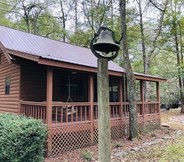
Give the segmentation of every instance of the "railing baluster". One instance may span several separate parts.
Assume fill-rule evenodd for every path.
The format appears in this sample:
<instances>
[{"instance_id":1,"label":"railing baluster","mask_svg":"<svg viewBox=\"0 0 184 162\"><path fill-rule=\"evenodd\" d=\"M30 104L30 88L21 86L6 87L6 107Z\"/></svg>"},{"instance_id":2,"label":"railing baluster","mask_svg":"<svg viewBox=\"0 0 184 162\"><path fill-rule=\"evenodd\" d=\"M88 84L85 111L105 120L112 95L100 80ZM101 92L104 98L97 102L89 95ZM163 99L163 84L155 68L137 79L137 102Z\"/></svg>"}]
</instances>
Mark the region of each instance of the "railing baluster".
<instances>
[{"instance_id":1,"label":"railing baluster","mask_svg":"<svg viewBox=\"0 0 184 162\"><path fill-rule=\"evenodd\" d=\"M55 123L57 123L58 115L58 107L56 105L55 110L56 113L55 114Z\"/></svg>"},{"instance_id":2,"label":"railing baluster","mask_svg":"<svg viewBox=\"0 0 184 162\"><path fill-rule=\"evenodd\" d=\"M71 106L71 122L73 122L73 117L74 113L73 115L74 111L74 106Z\"/></svg>"},{"instance_id":3,"label":"railing baluster","mask_svg":"<svg viewBox=\"0 0 184 162\"><path fill-rule=\"evenodd\" d=\"M78 106L76 106L76 123L78 120Z\"/></svg>"},{"instance_id":4,"label":"railing baluster","mask_svg":"<svg viewBox=\"0 0 184 162\"><path fill-rule=\"evenodd\" d=\"M60 117L61 119L60 120L62 124L63 120L63 107L62 106L60 107L61 111Z\"/></svg>"},{"instance_id":5,"label":"railing baluster","mask_svg":"<svg viewBox=\"0 0 184 162\"><path fill-rule=\"evenodd\" d=\"M68 121L68 106L66 106L66 124Z\"/></svg>"},{"instance_id":6,"label":"railing baluster","mask_svg":"<svg viewBox=\"0 0 184 162\"><path fill-rule=\"evenodd\" d=\"M82 110L82 106L80 106L80 121L83 121L82 117L83 111Z\"/></svg>"}]
</instances>

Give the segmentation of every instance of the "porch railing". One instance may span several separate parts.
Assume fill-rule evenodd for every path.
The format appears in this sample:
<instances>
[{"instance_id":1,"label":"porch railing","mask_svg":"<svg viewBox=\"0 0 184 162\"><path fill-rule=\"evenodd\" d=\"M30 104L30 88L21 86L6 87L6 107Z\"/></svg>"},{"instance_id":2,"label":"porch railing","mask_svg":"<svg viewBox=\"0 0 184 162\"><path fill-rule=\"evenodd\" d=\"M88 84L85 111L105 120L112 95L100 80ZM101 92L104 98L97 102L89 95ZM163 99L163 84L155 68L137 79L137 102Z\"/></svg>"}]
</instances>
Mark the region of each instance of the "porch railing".
<instances>
[{"instance_id":1,"label":"porch railing","mask_svg":"<svg viewBox=\"0 0 184 162\"><path fill-rule=\"evenodd\" d=\"M65 124L74 123L89 122L90 120L90 103L86 102L80 103L74 102L76 103L65 103L53 102L52 109L52 123L55 124L61 123Z\"/></svg>"},{"instance_id":2,"label":"porch railing","mask_svg":"<svg viewBox=\"0 0 184 162\"><path fill-rule=\"evenodd\" d=\"M45 123L46 119L46 103L42 102L38 102L26 101L20 101L21 106L20 110L21 114L23 114L28 117L32 117L38 119L42 119Z\"/></svg>"},{"instance_id":3,"label":"porch railing","mask_svg":"<svg viewBox=\"0 0 184 162\"><path fill-rule=\"evenodd\" d=\"M75 102L69 103L57 102L53 102L52 105L52 124L56 126L63 125L77 124L84 123L90 123L92 119L93 120L96 121L98 120L98 107L97 103L93 103L93 110L91 110L90 103L91 102ZM20 101L21 109L21 114L35 118L40 119L42 119L45 124L46 120L46 102L38 102L24 101ZM127 119L129 116L129 102L122 102L124 103L116 102L111 102L110 105L110 119L113 120ZM151 115L159 114L159 102L155 101L156 102L144 102L144 105L141 101L136 103L137 111L137 116L140 117Z\"/></svg>"}]
</instances>

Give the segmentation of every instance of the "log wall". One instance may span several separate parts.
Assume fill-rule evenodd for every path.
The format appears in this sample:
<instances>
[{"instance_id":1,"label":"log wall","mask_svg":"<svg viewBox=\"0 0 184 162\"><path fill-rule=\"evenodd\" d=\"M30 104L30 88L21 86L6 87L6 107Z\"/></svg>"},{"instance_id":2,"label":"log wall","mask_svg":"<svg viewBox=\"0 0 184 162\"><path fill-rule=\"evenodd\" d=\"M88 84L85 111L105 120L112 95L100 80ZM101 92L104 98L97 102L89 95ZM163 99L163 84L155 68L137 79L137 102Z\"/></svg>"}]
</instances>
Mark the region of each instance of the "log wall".
<instances>
[{"instance_id":1,"label":"log wall","mask_svg":"<svg viewBox=\"0 0 184 162\"><path fill-rule=\"evenodd\" d=\"M46 71L46 67L33 62L29 62L27 61L26 63L22 63L21 68L21 100L34 101L46 101L46 83L47 79L46 78L47 74Z\"/></svg>"},{"instance_id":2,"label":"log wall","mask_svg":"<svg viewBox=\"0 0 184 162\"><path fill-rule=\"evenodd\" d=\"M0 54L1 59L0 60L0 113L10 112L14 113L18 113L19 100L19 96L20 78L20 66L16 64L12 63L9 63L4 55L5 54ZM10 94L5 95L5 81L7 77L10 77Z\"/></svg>"}]
</instances>

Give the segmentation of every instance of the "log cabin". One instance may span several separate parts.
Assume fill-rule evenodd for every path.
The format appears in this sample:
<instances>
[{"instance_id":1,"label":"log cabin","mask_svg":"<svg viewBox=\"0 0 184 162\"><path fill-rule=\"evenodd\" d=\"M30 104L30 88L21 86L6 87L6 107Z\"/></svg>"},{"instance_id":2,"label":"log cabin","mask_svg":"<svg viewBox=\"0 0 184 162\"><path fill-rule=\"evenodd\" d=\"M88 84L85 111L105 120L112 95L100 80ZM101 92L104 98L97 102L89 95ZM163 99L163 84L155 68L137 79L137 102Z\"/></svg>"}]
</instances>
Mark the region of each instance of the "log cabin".
<instances>
[{"instance_id":1,"label":"log cabin","mask_svg":"<svg viewBox=\"0 0 184 162\"><path fill-rule=\"evenodd\" d=\"M0 109L0 113L8 113L23 114L27 116L42 120L48 127L49 132L47 146L47 155L50 156L62 153L68 151L93 145L98 142L98 115L97 92L97 58L94 56L89 48L77 46L35 35L14 29L0 25ZM123 68L110 60L108 64L109 86L109 99L111 134L111 139L119 139L128 135L129 129L129 104L127 94L126 74ZM137 73L133 73L136 79L137 88L136 92L137 96L136 106L137 110L138 128L140 131L146 129L154 129L160 127L160 104L159 83L167 80L159 77ZM153 86L155 96L148 102L144 101L144 91L143 82L145 81L151 82Z\"/></svg>"}]
</instances>

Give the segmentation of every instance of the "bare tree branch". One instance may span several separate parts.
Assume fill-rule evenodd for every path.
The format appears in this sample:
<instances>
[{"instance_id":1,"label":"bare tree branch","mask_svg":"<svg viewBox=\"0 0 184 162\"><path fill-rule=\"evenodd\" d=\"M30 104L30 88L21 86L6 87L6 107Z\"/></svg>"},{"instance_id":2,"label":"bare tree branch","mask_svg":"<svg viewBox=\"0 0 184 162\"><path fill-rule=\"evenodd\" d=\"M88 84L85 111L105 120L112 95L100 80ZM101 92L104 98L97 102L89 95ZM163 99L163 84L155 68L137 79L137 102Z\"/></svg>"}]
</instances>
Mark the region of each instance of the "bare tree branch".
<instances>
[{"instance_id":1,"label":"bare tree branch","mask_svg":"<svg viewBox=\"0 0 184 162\"><path fill-rule=\"evenodd\" d=\"M151 1L153 0L149 0L151 4L153 4L153 6L162 12L165 12L165 7L164 10L160 8L154 3Z\"/></svg>"}]
</instances>

